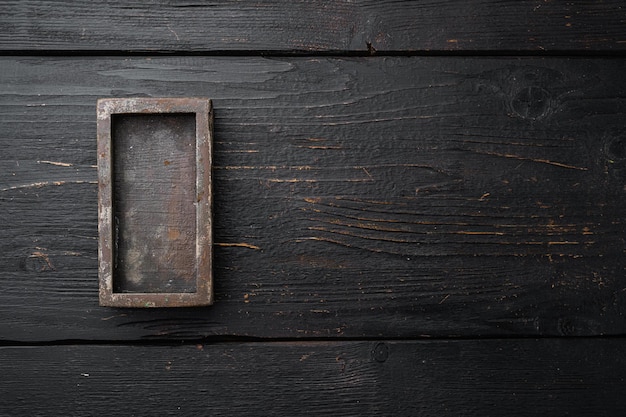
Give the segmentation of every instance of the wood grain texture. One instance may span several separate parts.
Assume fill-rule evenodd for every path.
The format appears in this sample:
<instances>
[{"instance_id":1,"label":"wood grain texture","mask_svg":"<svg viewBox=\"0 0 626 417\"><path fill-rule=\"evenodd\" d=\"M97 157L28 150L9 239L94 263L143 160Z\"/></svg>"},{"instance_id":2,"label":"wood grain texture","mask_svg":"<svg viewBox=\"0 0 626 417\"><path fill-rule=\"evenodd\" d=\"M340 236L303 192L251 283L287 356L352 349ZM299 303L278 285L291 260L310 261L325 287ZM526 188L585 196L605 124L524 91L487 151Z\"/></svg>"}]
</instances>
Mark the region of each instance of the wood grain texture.
<instances>
[{"instance_id":1,"label":"wood grain texture","mask_svg":"<svg viewBox=\"0 0 626 417\"><path fill-rule=\"evenodd\" d=\"M623 127L626 93L623 59L513 58L253 58L150 57L140 58L18 58L0 59L0 284L0 339L28 341L71 339L98 340L193 339L216 335L275 337L386 337L516 335L580 335L625 334L625 278L626 134ZM214 183L215 304L212 308L138 311L97 307L97 194L95 160L95 99L108 96L207 96L215 101Z\"/></svg>"},{"instance_id":2,"label":"wood grain texture","mask_svg":"<svg viewBox=\"0 0 626 417\"><path fill-rule=\"evenodd\" d=\"M504 415L513 416L577 415L616 416L622 412L626 365L623 353L623 340L540 340L419 342L247 343L170 347L154 346L65 346L0 348L0 367L4 374L0 381L0 415L56 415L77 416L106 414L112 416L147 415L229 415L254 416L331 414L335 416L413 416L417 415L462 416Z\"/></svg>"},{"instance_id":3,"label":"wood grain texture","mask_svg":"<svg viewBox=\"0 0 626 417\"><path fill-rule=\"evenodd\" d=\"M79 1L52 2L41 0L9 0L0 4L0 51L106 51L213 52L236 51L330 52L451 51L540 51L601 52L624 51L626 47L626 35L623 28L626 17L626 9L620 0L566 2L534 0L509 0L503 1L473 0L417 1L409 2L364 0L327 2L321 1L253 1L221 2L156 0L148 2L128 1Z\"/></svg>"}]
</instances>

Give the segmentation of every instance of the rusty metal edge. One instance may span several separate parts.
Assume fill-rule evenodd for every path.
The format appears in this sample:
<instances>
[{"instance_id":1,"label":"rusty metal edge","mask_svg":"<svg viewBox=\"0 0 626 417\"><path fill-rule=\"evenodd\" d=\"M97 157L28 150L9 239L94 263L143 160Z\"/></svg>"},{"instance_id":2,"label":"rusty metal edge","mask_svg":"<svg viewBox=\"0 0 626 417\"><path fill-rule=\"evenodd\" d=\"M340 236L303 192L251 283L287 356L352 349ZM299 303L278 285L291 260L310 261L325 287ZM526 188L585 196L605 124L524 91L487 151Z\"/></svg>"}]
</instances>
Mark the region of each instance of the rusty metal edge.
<instances>
[{"instance_id":1,"label":"rusty metal edge","mask_svg":"<svg viewBox=\"0 0 626 417\"><path fill-rule=\"evenodd\" d=\"M97 101L97 150L98 172L98 221L99 241L98 248L99 270L99 305L111 307L141 307L145 308L205 306L213 304L212 247L212 160L213 120L212 101L206 98L102 98ZM196 218L196 293L113 293L113 268L114 244L112 192L111 114L148 114L151 113L196 113L196 189L197 195Z\"/></svg>"}]
</instances>

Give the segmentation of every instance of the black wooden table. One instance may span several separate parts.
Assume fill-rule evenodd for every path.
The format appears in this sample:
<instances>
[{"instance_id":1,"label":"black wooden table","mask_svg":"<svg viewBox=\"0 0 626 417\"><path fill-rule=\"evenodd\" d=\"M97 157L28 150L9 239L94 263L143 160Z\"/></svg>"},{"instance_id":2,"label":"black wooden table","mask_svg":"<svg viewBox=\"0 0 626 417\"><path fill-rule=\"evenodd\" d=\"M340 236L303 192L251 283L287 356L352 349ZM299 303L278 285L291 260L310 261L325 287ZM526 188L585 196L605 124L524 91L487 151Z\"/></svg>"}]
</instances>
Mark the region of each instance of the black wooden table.
<instances>
[{"instance_id":1,"label":"black wooden table","mask_svg":"<svg viewBox=\"0 0 626 417\"><path fill-rule=\"evenodd\" d=\"M0 415L407 415L578 415L615 416L624 413L626 357L626 213L626 7L618 0L573 2L452 0L443 2L340 1L258 2L151 1L55 2L14 0L0 3L0 286ZM122 309L98 307L96 100L100 97L210 97L214 106L214 306L200 308Z\"/></svg>"}]
</instances>

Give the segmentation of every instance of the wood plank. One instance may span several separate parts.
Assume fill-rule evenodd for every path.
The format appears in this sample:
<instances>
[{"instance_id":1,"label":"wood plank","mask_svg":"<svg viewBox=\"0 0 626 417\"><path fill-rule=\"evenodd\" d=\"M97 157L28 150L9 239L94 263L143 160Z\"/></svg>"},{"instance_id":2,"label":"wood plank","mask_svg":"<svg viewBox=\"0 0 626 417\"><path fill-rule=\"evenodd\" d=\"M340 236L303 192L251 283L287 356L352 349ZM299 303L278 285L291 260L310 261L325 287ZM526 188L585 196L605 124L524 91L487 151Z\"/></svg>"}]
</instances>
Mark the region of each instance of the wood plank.
<instances>
[{"instance_id":1,"label":"wood plank","mask_svg":"<svg viewBox=\"0 0 626 417\"><path fill-rule=\"evenodd\" d=\"M268 343L224 344L170 347L158 346L56 346L0 348L0 368L4 371L0 383L0 414L5 415L178 415L310 415L331 414L336 416L373 415L412 416L416 415L463 416L502 415L510 416L577 415L614 416L622 412L626 365L623 353L624 340L606 339L401 342Z\"/></svg>"},{"instance_id":2,"label":"wood plank","mask_svg":"<svg viewBox=\"0 0 626 417\"><path fill-rule=\"evenodd\" d=\"M315 1L266 1L262 3L251 1L208 3L204 2L155 0L148 3L117 0L102 2L51 2L39 0L9 0L0 4L0 51L151 51L214 52L235 51L332 52L358 51L363 52L422 51L536 51L603 52L624 51L626 47L626 34L622 28L626 19L626 9L620 0L569 2L555 2L528 0L489 1L485 0L451 0L432 2L407 2L364 0L331 2Z\"/></svg>"},{"instance_id":3,"label":"wood plank","mask_svg":"<svg viewBox=\"0 0 626 417\"><path fill-rule=\"evenodd\" d=\"M412 337L420 335L578 335L623 334L626 327L624 274L626 255L624 242L626 157L623 115L626 110L626 82L623 59L386 57L382 58L204 58L200 57L90 58L45 58L20 57L0 59L0 211L0 339L28 341L68 339L133 340L144 338L194 339L214 335L274 337ZM199 96L212 97L215 109L214 184L215 304L212 308L141 311L103 308L97 306L97 215L95 102L103 96Z\"/></svg>"}]
</instances>

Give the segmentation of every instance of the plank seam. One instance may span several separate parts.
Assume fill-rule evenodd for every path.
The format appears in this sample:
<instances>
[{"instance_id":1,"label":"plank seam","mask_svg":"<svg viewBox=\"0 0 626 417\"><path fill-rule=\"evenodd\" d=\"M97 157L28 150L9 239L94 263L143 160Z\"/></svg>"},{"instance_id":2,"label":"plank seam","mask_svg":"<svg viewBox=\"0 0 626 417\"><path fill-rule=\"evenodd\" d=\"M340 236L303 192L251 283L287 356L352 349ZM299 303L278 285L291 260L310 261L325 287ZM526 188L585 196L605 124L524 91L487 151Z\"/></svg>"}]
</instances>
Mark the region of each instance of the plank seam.
<instances>
[{"instance_id":1,"label":"plank seam","mask_svg":"<svg viewBox=\"0 0 626 417\"><path fill-rule=\"evenodd\" d=\"M136 50L132 51L108 50L8 50L0 50L0 56L7 57L21 56L40 57L59 57L63 56L80 57L133 57L160 56L183 57L187 56L208 57L264 57L269 58L292 57L446 57L516 57L561 57L584 58L614 58L618 59L626 57L626 50L620 51L597 50L593 51L585 50L462 50L390 50L386 51L372 50L338 50L316 51L294 50L289 51L281 50L216 50L194 51L154 50Z\"/></svg>"},{"instance_id":2,"label":"plank seam","mask_svg":"<svg viewBox=\"0 0 626 417\"><path fill-rule=\"evenodd\" d=\"M51 346L184 346L226 344L250 344L261 343L265 344L280 343L329 343L368 342L438 342L493 341L538 340L586 340L599 339L606 340L611 339L626 340L626 334L614 334L609 335L563 336L526 336L522 335L506 336L455 336L417 337L348 337L344 338L320 337L310 337L299 338L295 337L271 338L239 336L224 336L193 339L169 339L111 340L100 340L70 339L46 341L30 341L8 340L0 341L0 347L28 347Z\"/></svg>"}]
</instances>

